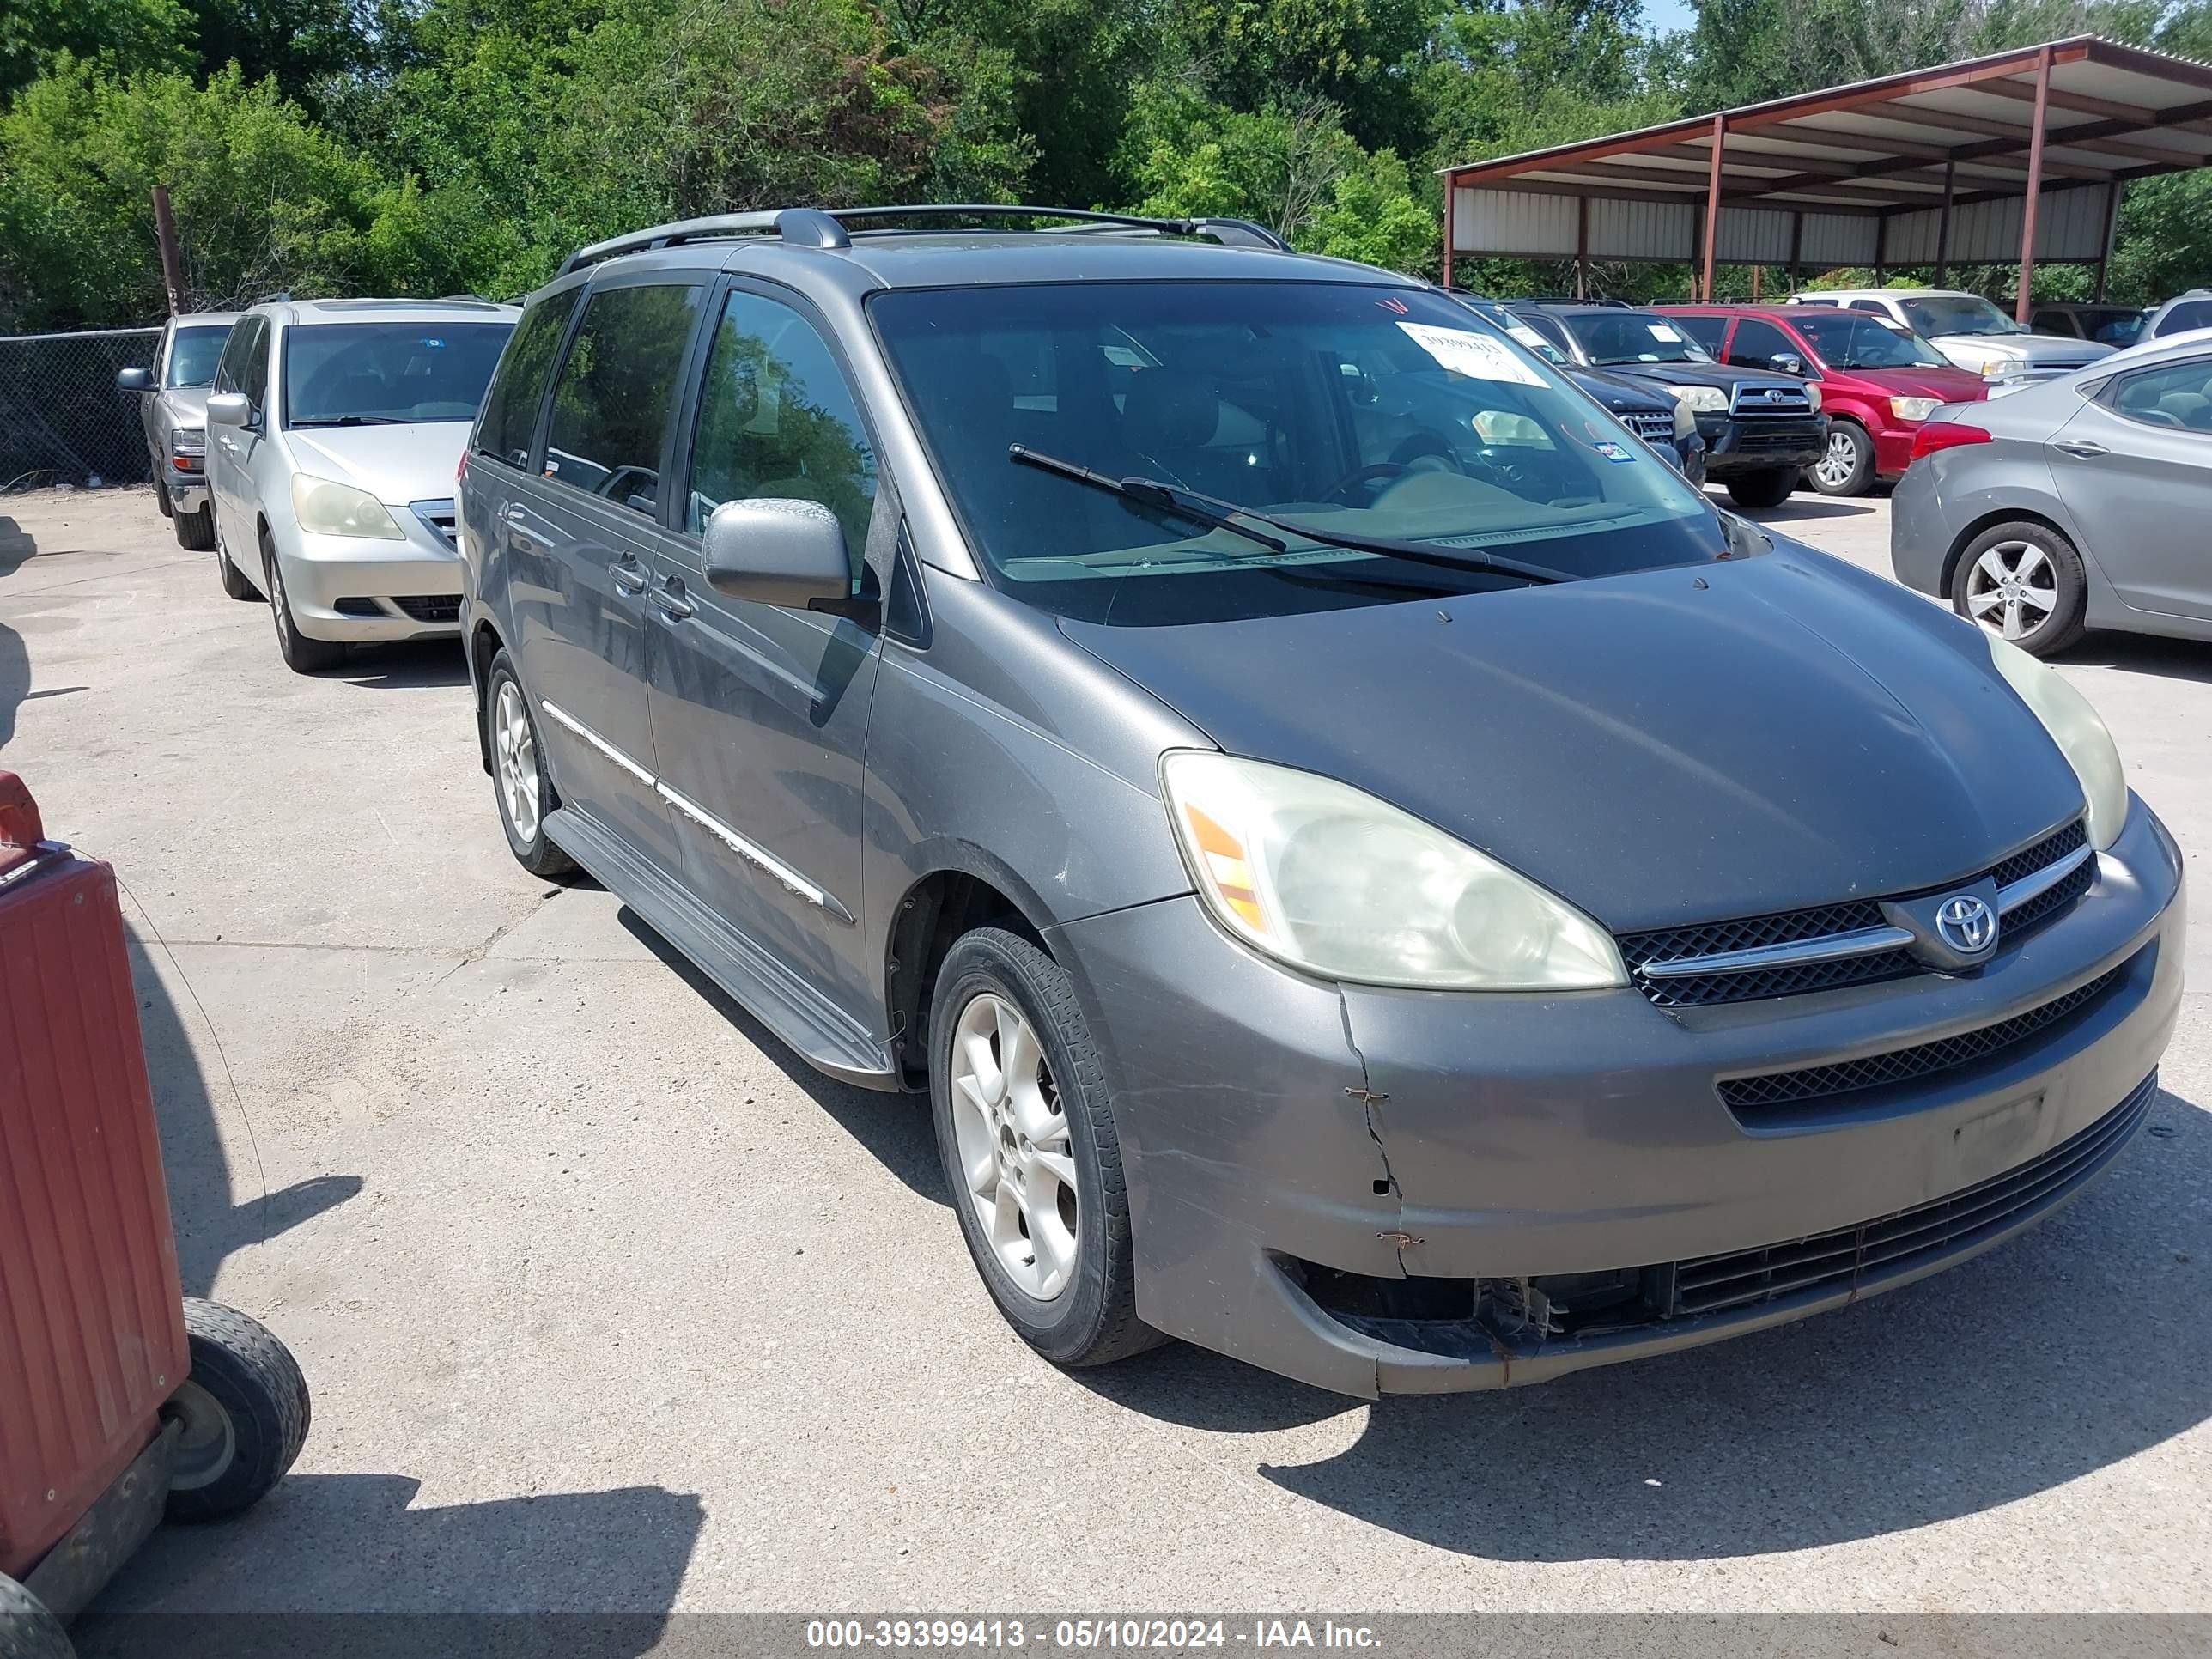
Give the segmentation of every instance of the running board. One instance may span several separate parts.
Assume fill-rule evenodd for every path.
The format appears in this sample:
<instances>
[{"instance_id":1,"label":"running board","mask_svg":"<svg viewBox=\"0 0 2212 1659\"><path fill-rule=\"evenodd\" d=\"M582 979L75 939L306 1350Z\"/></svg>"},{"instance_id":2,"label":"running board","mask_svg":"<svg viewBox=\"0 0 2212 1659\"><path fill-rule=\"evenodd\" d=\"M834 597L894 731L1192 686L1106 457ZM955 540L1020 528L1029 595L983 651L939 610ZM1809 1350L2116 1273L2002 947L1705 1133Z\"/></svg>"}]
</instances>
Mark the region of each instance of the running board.
<instances>
[{"instance_id":1,"label":"running board","mask_svg":"<svg viewBox=\"0 0 2212 1659\"><path fill-rule=\"evenodd\" d=\"M896 1092L906 1085L885 1048L808 984L792 974L591 818L564 805L546 816L543 832L727 994L814 1067L838 1079L872 1090Z\"/></svg>"}]
</instances>

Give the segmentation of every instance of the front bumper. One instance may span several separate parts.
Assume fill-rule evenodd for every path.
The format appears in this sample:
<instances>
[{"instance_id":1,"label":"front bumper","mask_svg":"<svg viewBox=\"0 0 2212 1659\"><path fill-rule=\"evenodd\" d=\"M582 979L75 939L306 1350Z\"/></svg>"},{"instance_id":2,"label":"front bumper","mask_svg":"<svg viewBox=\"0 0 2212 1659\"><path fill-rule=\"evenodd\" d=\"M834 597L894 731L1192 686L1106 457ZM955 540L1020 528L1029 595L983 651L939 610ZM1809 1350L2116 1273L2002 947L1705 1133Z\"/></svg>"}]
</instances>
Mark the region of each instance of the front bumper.
<instances>
[{"instance_id":1,"label":"front bumper","mask_svg":"<svg viewBox=\"0 0 2212 1659\"><path fill-rule=\"evenodd\" d=\"M2179 857L2162 827L2139 801L2087 895L1972 977L1916 979L1778 1000L1662 1012L1636 991L1484 999L1320 984L1262 962L1227 940L1189 897L1093 918L1057 930L1107 1062L1131 1199L1139 1314L1158 1328L1308 1382L1357 1395L1496 1388L1765 1328L1910 1281L2002 1242L2071 1197L2126 1141L2179 1010L2184 909ZM1984 1227L1948 1224L1918 1253L1857 1259L1842 1283L1776 1277L1750 1298L1717 1309L1686 1294L1596 1327L1510 1326L1478 1300L1465 1317L1392 1316L1397 1291L1433 1310L1455 1291L1572 1275L1690 1276L1737 1252L1784 1264L1801 1242L1887 1237L1871 1224L1950 1199L2013 1172L2026 1195ZM1831 1097L1803 1121L1746 1127L1720 1101L1718 1077L1873 1055L1973 1030L2038 1007L2109 973L2105 991L2026 1042L1905 1084ZM1382 1316L1341 1292L1364 1284L1382 1295Z\"/></svg>"},{"instance_id":2,"label":"front bumper","mask_svg":"<svg viewBox=\"0 0 2212 1659\"><path fill-rule=\"evenodd\" d=\"M189 471L176 467L172 458L165 457L157 463L161 468L165 487L173 511L189 514L198 512L207 506L210 499L208 481L204 467Z\"/></svg>"},{"instance_id":3,"label":"front bumper","mask_svg":"<svg viewBox=\"0 0 2212 1659\"><path fill-rule=\"evenodd\" d=\"M303 635L322 641L360 642L459 636L464 578L460 556L408 505L392 505L388 509L404 533L399 541L312 534L291 526L276 532L277 556L295 623Z\"/></svg>"},{"instance_id":4,"label":"front bumper","mask_svg":"<svg viewBox=\"0 0 2212 1659\"><path fill-rule=\"evenodd\" d=\"M1698 416L1698 430L1707 447L1707 475L1716 480L1780 469L1801 469L1818 462L1826 449L1828 420L1822 415L1742 416L1710 412Z\"/></svg>"}]
</instances>

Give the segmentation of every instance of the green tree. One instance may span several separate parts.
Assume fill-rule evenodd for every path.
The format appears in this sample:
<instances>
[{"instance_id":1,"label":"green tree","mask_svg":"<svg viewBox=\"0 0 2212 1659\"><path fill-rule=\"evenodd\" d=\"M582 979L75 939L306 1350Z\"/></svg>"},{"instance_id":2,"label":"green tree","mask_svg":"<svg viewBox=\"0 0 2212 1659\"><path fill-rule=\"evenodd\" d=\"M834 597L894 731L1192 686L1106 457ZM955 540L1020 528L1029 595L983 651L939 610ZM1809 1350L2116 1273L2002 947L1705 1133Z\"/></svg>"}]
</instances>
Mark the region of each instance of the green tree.
<instances>
[{"instance_id":1,"label":"green tree","mask_svg":"<svg viewBox=\"0 0 2212 1659\"><path fill-rule=\"evenodd\" d=\"M177 0L9 0L0 9L0 103L36 78L41 69L64 53L76 59L94 59L112 70L125 71L185 67L191 60L191 17Z\"/></svg>"}]
</instances>

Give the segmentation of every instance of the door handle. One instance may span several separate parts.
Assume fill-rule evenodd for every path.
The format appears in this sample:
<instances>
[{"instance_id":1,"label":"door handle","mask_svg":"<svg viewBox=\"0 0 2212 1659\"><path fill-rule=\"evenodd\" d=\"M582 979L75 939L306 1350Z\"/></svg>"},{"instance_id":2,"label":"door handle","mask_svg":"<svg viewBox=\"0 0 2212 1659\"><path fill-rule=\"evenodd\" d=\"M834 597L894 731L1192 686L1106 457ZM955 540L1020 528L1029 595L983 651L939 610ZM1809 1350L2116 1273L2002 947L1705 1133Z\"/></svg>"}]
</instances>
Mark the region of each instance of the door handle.
<instances>
[{"instance_id":1,"label":"door handle","mask_svg":"<svg viewBox=\"0 0 2212 1659\"><path fill-rule=\"evenodd\" d=\"M625 594L635 596L644 592L647 584L647 574L641 566L627 559L615 561L608 566L610 579L616 588Z\"/></svg>"},{"instance_id":2,"label":"door handle","mask_svg":"<svg viewBox=\"0 0 2212 1659\"><path fill-rule=\"evenodd\" d=\"M508 525L522 525L528 516L526 508L518 503L507 507L501 516Z\"/></svg>"},{"instance_id":3,"label":"door handle","mask_svg":"<svg viewBox=\"0 0 2212 1659\"><path fill-rule=\"evenodd\" d=\"M2104 456L2111 453L2107 447L2094 441L2084 440L2052 440L2048 447L2078 459L2089 459Z\"/></svg>"},{"instance_id":4,"label":"door handle","mask_svg":"<svg viewBox=\"0 0 2212 1659\"><path fill-rule=\"evenodd\" d=\"M652 602L670 621L681 621L692 616L696 609L684 596L684 591L680 580L672 578L652 594Z\"/></svg>"}]
</instances>

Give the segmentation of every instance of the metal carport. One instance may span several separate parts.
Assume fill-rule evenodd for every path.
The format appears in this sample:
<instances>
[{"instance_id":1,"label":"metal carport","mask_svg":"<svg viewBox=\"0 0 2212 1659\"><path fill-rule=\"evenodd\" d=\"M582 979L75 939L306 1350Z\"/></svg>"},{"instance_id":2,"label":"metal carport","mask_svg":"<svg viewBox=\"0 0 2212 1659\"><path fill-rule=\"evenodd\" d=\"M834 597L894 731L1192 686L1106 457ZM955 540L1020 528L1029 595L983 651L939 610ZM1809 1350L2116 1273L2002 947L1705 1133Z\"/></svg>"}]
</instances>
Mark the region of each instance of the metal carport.
<instances>
[{"instance_id":1,"label":"metal carport","mask_svg":"<svg viewBox=\"0 0 2212 1659\"><path fill-rule=\"evenodd\" d=\"M1444 170L1443 244L1455 255L1574 260L1577 295L1583 294L1590 259L1683 262L1699 268L1699 292L1710 300L1716 264L1780 265L1790 270L1850 266L1933 265L1940 285L1952 264L2020 263L2016 315L2027 320L2035 261L2095 261L2101 298L2122 188L2128 180L2212 161L2212 66L2090 37L2078 37Z\"/></svg>"}]
</instances>

